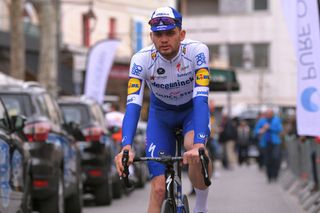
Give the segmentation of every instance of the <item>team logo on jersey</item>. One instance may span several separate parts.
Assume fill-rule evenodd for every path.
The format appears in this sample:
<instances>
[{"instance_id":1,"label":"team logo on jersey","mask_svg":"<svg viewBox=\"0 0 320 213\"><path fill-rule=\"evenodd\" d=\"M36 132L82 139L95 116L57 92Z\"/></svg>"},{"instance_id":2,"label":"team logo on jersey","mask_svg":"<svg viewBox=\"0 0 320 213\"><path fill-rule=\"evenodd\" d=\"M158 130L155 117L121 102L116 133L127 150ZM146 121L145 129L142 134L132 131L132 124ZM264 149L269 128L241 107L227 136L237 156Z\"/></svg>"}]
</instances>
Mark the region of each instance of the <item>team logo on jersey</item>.
<instances>
[{"instance_id":1,"label":"team logo on jersey","mask_svg":"<svg viewBox=\"0 0 320 213\"><path fill-rule=\"evenodd\" d=\"M152 52L151 55L152 60L154 60L156 57L157 53L156 52Z\"/></svg>"},{"instance_id":2,"label":"team logo on jersey","mask_svg":"<svg viewBox=\"0 0 320 213\"><path fill-rule=\"evenodd\" d=\"M165 69L160 67L160 68L157 69L157 73L160 75L161 75L165 73Z\"/></svg>"},{"instance_id":3,"label":"team logo on jersey","mask_svg":"<svg viewBox=\"0 0 320 213\"><path fill-rule=\"evenodd\" d=\"M197 136L198 139L202 139L202 140L206 138L207 137L205 133L201 132L202 133L198 133Z\"/></svg>"},{"instance_id":4,"label":"team logo on jersey","mask_svg":"<svg viewBox=\"0 0 320 213\"><path fill-rule=\"evenodd\" d=\"M130 78L128 84L128 95L134 94L138 94L140 93L141 85L141 80L136 78Z\"/></svg>"},{"instance_id":5,"label":"team logo on jersey","mask_svg":"<svg viewBox=\"0 0 320 213\"><path fill-rule=\"evenodd\" d=\"M121 142L124 143L127 139L127 137L125 136L123 137Z\"/></svg>"},{"instance_id":6,"label":"team logo on jersey","mask_svg":"<svg viewBox=\"0 0 320 213\"><path fill-rule=\"evenodd\" d=\"M131 74L139 76L141 74L142 70L142 66L138 65L134 63L131 70Z\"/></svg>"},{"instance_id":7,"label":"team logo on jersey","mask_svg":"<svg viewBox=\"0 0 320 213\"><path fill-rule=\"evenodd\" d=\"M206 59L204 53L202 53L204 52L200 53L195 56L197 65L200 66L206 63Z\"/></svg>"},{"instance_id":8,"label":"team logo on jersey","mask_svg":"<svg viewBox=\"0 0 320 213\"><path fill-rule=\"evenodd\" d=\"M183 47L182 51L184 55L185 53L186 55L186 47Z\"/></svg>"},{"instance_id":9,"label":"team logo on jersey","mask_svg":"<svg viewBox=\"0 0 320 213\"><path fill-rule=\"evenodd\" d=\"M207 91L197 91L196 95L199 96L208 96L209 94L209 92Z\"/></svg>"},{"instance_id":10,"label":"team logo on jersey","mask_svg":"<svg viewBox=\"0 0 320 213\"><path fill-rule=\"evenodd\" d=\"M180 72L181 64L179 62L176 66L177 71Z\"/></svg>"},{"instance_id":11,"label":"team logo on jersey","mask_svg":"<svg viewBox=\"0 0 320 213\"><path fill-rule=\"evenodd\" d=\"M178 80L174 82L168 83L165 84L161 83L152 82L151 85L157 88L166 89L170 89L179 88L183 86L185 86L193 82L194 80L193 76L192 76L187 79L188 80L182 81Z\"/></svg>"},{"instance_id":12,"label":"team logo on jersey","mask_svg":"<svg viewBox=\"0 0 320 213\"><path fill-rule=\"evenodd\" d=\"M177 72L178 71L180 73L182 73L186 71L189 67L189 65L184 66L179 63L176 65ZM179 78L179 73L178 76Z\"/></svg>"},{"instance_id":13,"label":"team logo on jersey","mask_svg":"<svg viewBox=\"0 0 320 213\"><path fill-rule=\"evenodd\" d=\"M207 86L209 85L210 77L208 69L204 68L202 68L196 71L196 86Z\"/></svg>"},{"instance_id":14,"label":"team logo on jersey","mask_svg":"<svg viewBox=\"0 0 320 213\"><path fill-rule=\"evenodd\" d=\"M133 102L136 98L135 97L131 97L127 99L127 103L129 103Z\"/></svg>"}]
</instances>

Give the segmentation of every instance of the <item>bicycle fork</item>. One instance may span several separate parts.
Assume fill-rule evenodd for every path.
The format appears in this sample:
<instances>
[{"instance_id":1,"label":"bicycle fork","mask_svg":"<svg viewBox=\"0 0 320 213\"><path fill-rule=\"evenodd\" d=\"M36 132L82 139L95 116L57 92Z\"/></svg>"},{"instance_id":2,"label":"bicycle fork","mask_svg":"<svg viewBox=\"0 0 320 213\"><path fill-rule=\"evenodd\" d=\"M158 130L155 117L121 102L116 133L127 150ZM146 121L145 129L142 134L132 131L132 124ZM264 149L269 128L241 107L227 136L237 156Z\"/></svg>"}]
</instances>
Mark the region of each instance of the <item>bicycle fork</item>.
<instances>
[{"instance_id":1,"label":"bicycle fork","mask_svg":"<svg viewBox=\"0 0 320 213\"><path fill-rule=\"evenodd\" d=\"M175 175L175 172L173 168L173 165L170 165L166 170L165 174L166 180L166 190L165 199L167 199L171 203L174 208L174 212L181 213L183 212L184 206L182 198L182 187L181 178L177 175Z\"/></svg>"}]
</instances>

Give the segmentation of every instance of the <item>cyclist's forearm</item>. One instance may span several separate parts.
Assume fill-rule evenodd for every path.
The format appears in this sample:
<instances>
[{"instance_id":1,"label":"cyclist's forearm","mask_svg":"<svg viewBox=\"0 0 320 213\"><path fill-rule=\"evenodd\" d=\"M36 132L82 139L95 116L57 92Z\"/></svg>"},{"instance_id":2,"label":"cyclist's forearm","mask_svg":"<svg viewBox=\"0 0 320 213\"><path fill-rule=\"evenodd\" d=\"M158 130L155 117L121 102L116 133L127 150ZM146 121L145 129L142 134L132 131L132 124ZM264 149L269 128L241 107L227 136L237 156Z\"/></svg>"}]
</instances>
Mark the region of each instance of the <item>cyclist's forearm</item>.
<instances>
[{"instance_id":1,"label":"cyclist's forearm","mask_svg":"<svg viewBox=\"0 0 320 213\"><path fill-rule=\"evenodd\" d=\"M204 144L206 141L208 137L207 131L209 123L209 115L208 98L203 96L204 97L195 97L194 100L193 119L194 117L194 143L200 143Z\"/></svg>"},{"instance_id":2,"label":"cyclist's forearm","mask_svg":"<svg viewBox=\"0 0 320 213\"><path fill-rule=\"evenodd\" d=\"M123 120L122 139L122 147L126 146L127 145L131 145L133 141L137 126L138 121L140 116L141 106L136 104L128 104L127 107L124 119Z\"/></svg>"}]
</instances>

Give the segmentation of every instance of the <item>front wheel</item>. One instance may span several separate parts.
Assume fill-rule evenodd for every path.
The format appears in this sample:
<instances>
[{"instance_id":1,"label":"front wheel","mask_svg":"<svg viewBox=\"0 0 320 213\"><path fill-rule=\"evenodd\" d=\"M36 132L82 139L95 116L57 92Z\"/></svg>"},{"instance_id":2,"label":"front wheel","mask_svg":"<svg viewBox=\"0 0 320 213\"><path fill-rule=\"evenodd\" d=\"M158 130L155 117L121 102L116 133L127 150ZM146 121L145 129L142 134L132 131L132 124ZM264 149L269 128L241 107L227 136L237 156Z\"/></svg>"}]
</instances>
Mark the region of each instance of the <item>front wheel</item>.
<instances>
[{"instance_id":1,"label":"front wheel","mask_svg":"<svg viewBox=\"0 0 320 213\"><path fill-rule=\"evenodd\" d=\"M189 204L188 199L186 195L183 195L183 204L184 208L183 209L183 213L189 213L190 212L189 208Z\"/></svg>"},{"instance_id":2,"label":"front wheel","mask_svg":"<svg viewBox=\"0 0 320 213\"><path fill-rule=\"evenodd\" d=\"M172 203L173 202L167 199L165 199L162 204L161 209L161 213L175 213L176 211L174 204Z\"/></svg>"}]
</instances>

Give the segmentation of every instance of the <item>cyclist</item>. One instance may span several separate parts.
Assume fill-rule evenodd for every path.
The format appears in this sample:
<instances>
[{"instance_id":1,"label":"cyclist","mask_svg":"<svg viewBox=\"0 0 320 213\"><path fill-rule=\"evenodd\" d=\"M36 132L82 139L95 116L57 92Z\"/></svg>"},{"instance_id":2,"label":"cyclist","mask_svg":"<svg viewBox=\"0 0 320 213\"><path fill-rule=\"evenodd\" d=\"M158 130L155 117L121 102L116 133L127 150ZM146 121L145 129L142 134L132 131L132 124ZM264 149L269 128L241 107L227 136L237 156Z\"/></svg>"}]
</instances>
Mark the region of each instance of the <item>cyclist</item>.
<instances>
[{"instance_id":1,"label":"cyclist","mask_svg":"<svg viewBox=\"0 0 320 213\"><path fill-rule=\"evenodd\" d=\"M123 123L122 150L115 158L118 173L122 176L123 168L121 162L123 150L127 149L131 153L129 163L133 161L134 153L130 150L140 115L145 83L150 89L150 104L147 130L146 155L154 157L164 154L173 156L175 152L175 139L173 130L182 125L184 137L184 144L186 151L183 156L183 163L189 164L189 177L196 192L195 212L207 212L207 204L208 190L203 181L198 151L199 147L204 147L210 134L209 121L208 92L209 78L208 64L209 54L207 46L197 41L185 39L186 31L182 29L182 17L180 13L171 7L161 7L154 11L149 22L151 29L150 35L153 45L145 48L136 53L131 60L128 88L127 105ZM165 194L165 179L164 175L165 167L162 163L148 162L151 178L151 189L148 213L159 213ZM212 166L208 166L211 174Z\"/></svg>"}]
</instances>

